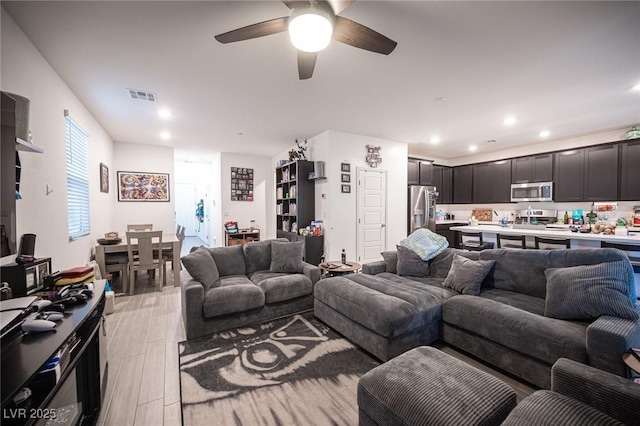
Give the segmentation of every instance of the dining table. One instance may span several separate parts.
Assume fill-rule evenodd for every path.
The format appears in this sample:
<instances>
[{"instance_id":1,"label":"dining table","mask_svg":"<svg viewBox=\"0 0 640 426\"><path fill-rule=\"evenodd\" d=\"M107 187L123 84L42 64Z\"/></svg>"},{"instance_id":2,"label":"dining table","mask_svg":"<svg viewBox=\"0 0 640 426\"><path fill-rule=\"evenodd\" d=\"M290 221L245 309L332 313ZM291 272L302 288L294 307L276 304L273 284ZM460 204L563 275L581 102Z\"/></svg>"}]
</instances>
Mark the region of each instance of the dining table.
<instances>
[{"instance_id":1,"label":"dining table","mask_svg":"<svg viewBox=\"0 0 640 426\"><path fill-rule=\"evenodd\" d=\"M173 254L172 262L174 278L174 286L179 288L181 284L180 277L181 263L180 259L181 255L180 251L181 247L180 240L175 234L163 233L162 240L162 246L163 250L172 248ZM100 269L102 275L106 276L106 267L105 258L107 253L127 253L128 251L126 237L119 242L106 244L97 244L95 247L95 259ZM160 246L159 242L153 242L153 249L159 249ZM132 244L133 251L137 249L137 244Z\"/></svg>"}]
</instances>

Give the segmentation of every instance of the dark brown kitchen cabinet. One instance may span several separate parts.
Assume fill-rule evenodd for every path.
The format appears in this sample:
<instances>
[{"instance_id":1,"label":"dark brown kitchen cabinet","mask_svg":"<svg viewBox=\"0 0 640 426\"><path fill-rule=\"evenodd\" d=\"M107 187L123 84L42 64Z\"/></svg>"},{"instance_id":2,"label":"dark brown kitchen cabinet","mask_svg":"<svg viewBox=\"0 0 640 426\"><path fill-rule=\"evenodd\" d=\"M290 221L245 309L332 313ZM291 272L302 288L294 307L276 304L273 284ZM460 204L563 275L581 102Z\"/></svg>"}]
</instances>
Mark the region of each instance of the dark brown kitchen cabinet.
<instances>
[{"instance_id":1,"label":"dark brown kitchen cabinet","mask_svg":"<svg viewBox=\"0 0 640 426\"><path fill-rule=\"evenodd\" d=\"M583 201L584 197L585 169L585 149L577 149L563 152L555 153L554 180L554 201L559 202L564 202Z\"/></svg>"},{"instance_id":2,"label":"dark brown kitchen cabinet","mask_svg":"<svg viewBox=\"0 0 640 426\"><path fill-rule=\"evenodd\" d=\"M419 183L419 164L417 160L409 159L408 162L408 185L418 185Z\"/></svg>"},{"instance_id":3,"label":"dark brown kitchen cabinet","mask_svg":"<svg viewBox=\"0 0 640 426\"><path fill-rule=\"evenodd\" d=\"M547 154L543 154L511 159L511 183L544 182L553 181L553 154L549 153Z\"/></svg>"},{"instance_id":4,"label":"dark brown kitchen cabinet","mask_svg":"<svg viewBox=\"0 0 640 426\"><path fill-rule=\"evenodd\" d=\"M433 185L433 165L431 162L423 161L419 161L419 185Z\"/></svg>"},{"instance_id":5,"label":"dark brown kitchen cabinet","mask_svg":"<svg viewBox=\"0 0 640 426\"><path fill-rule=\"evenodd\" d=\"M472 203L472 188L473 178L471 165L464 166L458 166L453 168L453 203L458 204L467 204Z\"/></svg>"},{"instance_id":6,"label":"dark brown kitchen cabinet","mask_svg":"<svg viewBox=\"0 0 640 426\"><path fill-rule=\"evenodd\" d=\"M619 200L626 201L636 201L640 200L640 139L634 141L624 142L620 144L620 195Z\"/></svg>"},{"instance_id":7,"label":"dark brown kitchen cabinet","mask_svg":"<svg viewBox=\"0 0 640 426\"><path fill-rule=\"evenodd\" d=\"M585 148L585 170L584 201L601 201L616 200L618 197L618 156L619 146L612 144Z\"/></svg>"},{"instance_id":8,"label":"dark brown kitchen cabinet","mask_svg":"<svg viewBox=\"0 0 640 426\"><path fill-rule=\"evenodd\" d=\"M510 202L511 160L502 160L497 162L477 164L473 165L473 196L472 198L474 203L499 203Z\"/></svg>"},{"instance_id":9,"label":"dark brown kitchen cabinet","mask_svg":"<svg viewBox=\"0 0 640 426\"><path fill-rule=\"evenodd\" d=\"M435 186L438 193L437 204L451 204L453 200L452 193L452 168L444 166L434 165L433 168L433 185Z\"/></svg>"}]
</instances>

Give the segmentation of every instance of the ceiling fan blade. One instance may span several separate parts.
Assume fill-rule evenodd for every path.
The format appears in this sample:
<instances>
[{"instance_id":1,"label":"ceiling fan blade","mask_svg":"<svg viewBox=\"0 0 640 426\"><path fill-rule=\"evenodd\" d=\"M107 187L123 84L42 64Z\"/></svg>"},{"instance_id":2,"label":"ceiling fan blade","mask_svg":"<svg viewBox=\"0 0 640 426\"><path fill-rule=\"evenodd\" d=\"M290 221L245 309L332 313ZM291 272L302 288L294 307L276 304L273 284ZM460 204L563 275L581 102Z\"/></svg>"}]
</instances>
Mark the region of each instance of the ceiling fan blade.
<instances>
[{"instance_id":1,"label":"ceiling fan blade","mask_svg":"<svg viewBox=\"0 0 640 426\"><path fill-rule=\"evenodd\" d=\"M312 77L316 62L317 58L317 52L305 52L298 50L297 57L299 77L300 80L308 79Z\"/></svg>"},{"instance_id":2,"label":"ceiling fan blade","mask_svg":"<svg viewBox=\"0 0 640 426\"><path fill-rule=\"evenodd\" d=\"M310 2L306 0L282 0L282 1L289 9L293 9L297 7L302 7L309 6Z\"/></svg>"},{"instance_id":3,"label":"ceiling fan blade","mask_svg":"<svg viewBox=\"0 0 640 426\"><path fill-rule=\"evenodd\" d=\"M349 7L355 0L326 0L331 6L332 9L334 14L337 15Z\"/></svg>"},{"instance_id":4,"label":"ceiling fan blade","mask_svg":"<svg viewBox=\"0 0 640 426\"><path fill-rule=\"evenodd\" d=\"M363 25L340 16L336 16L334 26L333 39L346 44L366 50L387 55L391 53L395 48L398 43L381 34Z\"/></svg>"},{"instance_id":5,"label":"ceiling fan blade","mask_svg":"<svg viewBox=\"0 0 640 426\"><path fill-rule=\"evenodd\" d=\"M289 17L283 17L247 26L215 36L215 39L221 43L228 43L251 39L265 36L287 31Z\"/></svg>"}]
</instances>

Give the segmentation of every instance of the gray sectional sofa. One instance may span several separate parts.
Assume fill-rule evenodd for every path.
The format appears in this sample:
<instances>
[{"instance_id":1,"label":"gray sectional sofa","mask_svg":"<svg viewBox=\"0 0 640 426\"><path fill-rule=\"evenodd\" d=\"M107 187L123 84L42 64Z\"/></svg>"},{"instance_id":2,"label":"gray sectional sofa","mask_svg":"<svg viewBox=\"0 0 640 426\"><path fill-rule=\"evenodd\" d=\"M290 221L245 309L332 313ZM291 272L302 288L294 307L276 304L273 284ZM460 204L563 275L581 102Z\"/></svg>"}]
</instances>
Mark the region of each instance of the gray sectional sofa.
<instances>
[{"instance_id":1,"label":"gray sectional sofa","mask_svg":"<svg viewBox=\"0 0 640 426\"><path fill-rule=\"evenodd\" d=\"M620 356L632 347L640 347L640 309L633 307L630 294L634 284L633 270L624 252L612 249L536 250L516 250L500 249L471 252L448 248L429 262L422 276L402 276L397 273L398 252L385 252L385 260L364 265L362 273L322 280L315 287L314 313L317 317L378 358L385 361L416 346L427 345L440 339L542 388L550 388L551 367L558 358L568 358L623 377L628 372ZM479 295L464 294L442 285L449 276L455 255L466 259L487 261L492 267L478 289ZM570 302L574 297L594 297L603 310L613 309L617 316L593 314L593 318L577 320L562 319L563 310L569 311L590 308L591 304ZM561 292L577 283L586 287L572 295ZM569 279L571 286L562 285L562 279ZM570 278L578 272L585 276ZM603 294L595 290L604 286ZM607 293L612 286L618 289ZM554 284L547 286L548 279Z\"/></svg>"},{"instance_id":2,"label":"gray sectional sofa","mask_svg":"<svg viewBox=\"0 0 640 426\"><path fill-rule=\"evenodd\" d=\"M227 247L208 248L200 247L181 259L185 268L181 272L182 286L181 290L182 304L182 312L187 339L191 339L202 336L311 309L313 305L313 287L320 277L320 269L303 261L304 242L289 242L285 239L275 239Z\"/></svg>"}]
</instances>

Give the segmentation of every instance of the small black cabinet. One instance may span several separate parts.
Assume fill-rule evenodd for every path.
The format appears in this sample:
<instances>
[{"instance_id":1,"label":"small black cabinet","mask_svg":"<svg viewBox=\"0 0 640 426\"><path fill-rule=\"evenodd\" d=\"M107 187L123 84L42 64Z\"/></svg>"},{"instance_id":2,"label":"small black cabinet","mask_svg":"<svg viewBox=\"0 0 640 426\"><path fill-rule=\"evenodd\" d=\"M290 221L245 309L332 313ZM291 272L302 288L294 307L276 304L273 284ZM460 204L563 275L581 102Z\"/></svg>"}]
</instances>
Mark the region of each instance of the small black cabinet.
<instances>
[{"instance_id":1,"label":"small black cabinet","mask_svg":"<svg viewBox=\"0 0 640 426\"><path fill-rule=\"evenodd\" d=\"M419 183L419 164L417 160L409 159L408 162L408 185L418 185Z\"/></svg>"},{"instance_id":2,"label":"small black cabinet","mask_svg":"<svg viewBox=\"0 0 640 426\"><path fill-rule=\"evenodd\" d=\"M585 169L584 200L589 201L604 201L617 199L618 179L618 146L613 144L592 147L585 149Z\"/></svg>"},{"instance_id":3,"label":"small black cabinet","mask_svg":"<svg viewBox=\"0 0 640 426\"><path fill-rule=\"evenodd\" d=\"M433 185L433 165L431 162L421 161L419 163L419 185Z\"/></svg>"},{"instance_id":4,"label":"small black cabinet","mask_svg":"<svg viewBox=\"0 0 640 426\"><path fill-rule=\"evenodd\" d=\"M278 230L276 234L277 238L287 238L288 240L293 242L298 241L304 241L304 253L303 260L306 262L316 266L320 263L324 253L324 235L316 236L303 236L293 233Z\"/></svg>"},{"instance_id":5,"label":"small black cabinet","mask_svg":"<svg viewBox=\"0 0 640 426\"><path fill-rule=\"evenodd\" d=\"M554 174L555 178L554 183L554 201L559 202L564 202L583 201L584 197L585 165L585 149L579 149L556 153L555 158Z\"/></svg>"},{"instance_id":6,"label":"small black cabinet","mask_svg":"<svg viewBox=\"0 0 640 426\"><path fill-rule=\"evenodd\" d=\"M8 264L1 267L1 276L2 280L8 283L12 291L14 297L25 297L43 289L44 285L44 277L48 276L51 272L51 258L40 258L23 264L15 263Z\"/></svg>"},{"instance_id":7,"label":"small black cabinet","mask_svg":"<svg viewBox=\"0 0 640 426\"><path fill-rule=\"evenodd\" d=\"M467 165L465 166L458 166L453 168L453 203L458 204L468 204L472 202L472 165Z\"/></svg>"},{"instance_id":8,"label":"small black cabinet","mask_svg":"<svg viewBox=\"0 0 640 426\"><path fill-rule=\"evenodd\" d=\"M634 141L624 142L620 144L620 150L619 154L620 162L620 195L619 200L626 201L635 201L640 200L640 139Z\"/></svg>"}]
</instances>

